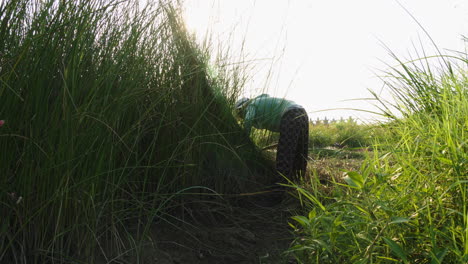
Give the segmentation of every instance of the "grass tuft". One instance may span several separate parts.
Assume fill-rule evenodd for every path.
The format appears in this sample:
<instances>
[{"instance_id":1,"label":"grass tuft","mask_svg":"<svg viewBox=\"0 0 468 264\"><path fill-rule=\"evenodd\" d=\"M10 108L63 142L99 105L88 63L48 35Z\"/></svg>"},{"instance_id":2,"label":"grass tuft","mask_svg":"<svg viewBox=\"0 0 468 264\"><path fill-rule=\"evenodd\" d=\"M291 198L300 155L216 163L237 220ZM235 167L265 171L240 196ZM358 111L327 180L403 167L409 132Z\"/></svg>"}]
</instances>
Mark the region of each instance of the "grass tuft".
<instances>
[{"instance_id":1,"label":"grass tuft","mask_svg":"<svg viewBox=\"0 0 468 264\"><path fill-rule=\"evenodd\" d=\"M464 263L468 260L468 180L468 150L467 146L468 116L468 78L465 57L443 57L442 69L435 70L429 66L431 58L425 58L407 63L402 62L389 73L386 85L395 99L392 103L376 97L381 104L382 114L389 118L383 126L388 136L379 137L360 168L345 171L329 178L335 183L329 188L307 188L307 194L301 197L309 201L305 214L294 217L291 225L295 229L297 237L288 252L302 263ZM316 206L318 200L326 207Z\"/></svg>"}]
</instances>

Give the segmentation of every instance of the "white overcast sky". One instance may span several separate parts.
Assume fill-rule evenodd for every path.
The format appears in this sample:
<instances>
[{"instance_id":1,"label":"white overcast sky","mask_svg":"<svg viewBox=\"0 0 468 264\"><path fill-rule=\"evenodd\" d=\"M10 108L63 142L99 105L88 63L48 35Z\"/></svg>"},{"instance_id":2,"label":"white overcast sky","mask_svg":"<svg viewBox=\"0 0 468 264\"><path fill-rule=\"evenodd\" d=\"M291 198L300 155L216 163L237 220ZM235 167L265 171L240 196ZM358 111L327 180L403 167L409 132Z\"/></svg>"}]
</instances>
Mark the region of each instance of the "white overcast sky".
<instances>
[{"instance_id":1,"label":"white overcast sky","mask_svg":"<svg viewBox=\"0 0 468 264\"><path fill-rule=\"evenodd\" d=\"M186 0L184 4L184 15L187 26L201 42L209 31L214 40L230 46L235 56L240 56L239 49L244 44L244 56L255 61L252 65L251 79L245 88L246 96L254 96L265 91L275 96L288 98L304 106L312 119L321 118L336 118L354 116L363 119L373 119L369 114L345 110L322 111L326 109L347 108L373 109L368 103L361 101L348 101L352 99L371 97L367 89L381 91L382 81L376 77L380 70L385 70L384 62L394 64L382 42L401 58L417 57L413 45L422 42L426 53L435 54L435 50L424 32L405 10L394 0L211 0ZM401 4L411 13L426 30L444 53L450 50L465 51L466 47L461 35L468 36L468 0L400 0ZM273 77L266 78L268 71L272 65Z\"/></svg>"}]
</instances>

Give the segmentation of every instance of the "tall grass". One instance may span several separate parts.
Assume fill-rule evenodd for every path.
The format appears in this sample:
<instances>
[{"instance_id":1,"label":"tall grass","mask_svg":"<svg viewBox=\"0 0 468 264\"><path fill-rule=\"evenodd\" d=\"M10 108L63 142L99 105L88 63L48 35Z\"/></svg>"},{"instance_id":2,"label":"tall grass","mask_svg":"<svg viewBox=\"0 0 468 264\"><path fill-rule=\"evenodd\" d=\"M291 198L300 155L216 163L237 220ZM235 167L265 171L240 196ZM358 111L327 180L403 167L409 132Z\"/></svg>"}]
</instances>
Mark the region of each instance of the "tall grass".
<instances>
[{"instance_id":1,"label":"tall grass","mask_svg":"<svg viewBox=\"0 0 468 264\"><path fill-rule=\"evenodd\" d=\"M389 119L385 125L389 134L388 138L382 138L374 147L373 155L364 163L359 171L345 171L344 176L345 186L337 182L331 195L326 195L317 190L298 189L309 205L308 216L295 216L292 225L297 231L297 239L289 251L302 263L468 263L468 148L467 144L468 118L467 61L462 54L453 58L438 56L440 67L429 66L431 58L425 58L407 63L402 62L389 73L385 83L396 100L391 102L375 97L381 104L381 110Z\"/></svg>"},{"instance_id":2,"label":"tall grass","mask_svg":"<svg viewBox=\"0 0 468 264\"><path fill-rule=\"evenodd\" d=\"M180 20L178 7L170 1L161 1L144 7L138 6L138 1L56 1L7 0L0 3L0 117L6 121L0 131L0 263L67 263L81 261L85 263L122 261L131 256L137 256L141 243L137 238L144 237L150 224L161 216L175 198L182 203L185 192L239 192L261 180L252 176L266 171L265 161L232 117L230 106L244 83L234 69L223 68L219 76L211 78L207 69L210 53L195 46ZM141 229L136 223L147 223Z\"/></svg>"}]
</instances>

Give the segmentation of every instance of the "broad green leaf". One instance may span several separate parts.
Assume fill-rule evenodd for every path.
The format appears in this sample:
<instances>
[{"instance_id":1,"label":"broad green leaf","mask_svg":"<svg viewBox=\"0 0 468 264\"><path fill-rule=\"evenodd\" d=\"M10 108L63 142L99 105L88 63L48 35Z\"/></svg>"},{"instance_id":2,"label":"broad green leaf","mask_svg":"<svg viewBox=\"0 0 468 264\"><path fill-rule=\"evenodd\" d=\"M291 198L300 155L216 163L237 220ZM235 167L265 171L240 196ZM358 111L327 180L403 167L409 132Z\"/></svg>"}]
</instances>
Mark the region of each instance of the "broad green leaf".
<instances>
[{"instance_id":1,"label":"broad green leaf","mask_svg":"<svg viewBox=\"0 0 468 264\"><path fill-rule=\"evenodd\" d=\"M390 248L394 254L405 262L407 262L407 254L399 244L392 240L385 237L383 237L384 240Z\"/></svg>"},{"instance_id":2,"label":"broad green leaf","mask_svg":"<svg viewBox=\"0 0 468 264\"><path fill-rule=\"evenodd\" d=\"M306 227L310 224L308 223L310 223L308 218L304 216L294 216L291 218L298 222L301 226Z\"/></svg>"},{"instance_id":3,"label":"broad green leaf","mask_svg":"<svg viewBox=\"0 0 468 264\"><path fill-rule=\"evenodd\" d=\"M306 248L305 246L301 245L295 245L291 247L288 250L288 252L301 251L305 250Z\"/></svg>"},{"instance_id":4,"label":"broad green leaf","mask_svg":"<svg viewBox=\"0 0 468 264\"><path fill-rule=\"evenodd\" d=\"M315 209L311 211L310 211L308 215L309 220L311 220L315 218L316 217L316 213Z\"/></svg>"},{"instance_id":5,"label":"broad green leaf","mask_svg":"<svg viewBox=\"0 0 468 264\"><path fill-rule=\"evenodd\" d=\"M362 175L356 172L350 171L346 171L345 173L347 176L343 179L351 186L360 189L364 186L364 180Z\"/></svg>"},{"instance_id":6,"label":"broad green leaf","mask_svg":"<svg viewBox=\"0 0 468 264\"><path fill-rule=\"evenodd\" d=\"M339 226L345 222L340 220L343 218L342 217L342 215L340 215L336 217L333 222L334 226Z\"/></svg>"},{"instance_id":7,"label":"broad green leaf","mask_svg":"<svg viewBox=\"0 0 468 264\"><path fill-rule=\"evenodd\" d=\"M356 204L354 204L352 205L360 211L366 214L366 215L370 215L368 211L367 211L363 208L360 206Z\"/></svg>"},{"instance_id":8,"label":"broad green leaf","mask_svg":"<svg viewBox=\"0 0 468 264\"><path fill-rule=\"evenodd\" d=\"M294 230L297 229L296 226L291 223L288 222L288 225L294 229Z\"/></svg>"}]
</instances>

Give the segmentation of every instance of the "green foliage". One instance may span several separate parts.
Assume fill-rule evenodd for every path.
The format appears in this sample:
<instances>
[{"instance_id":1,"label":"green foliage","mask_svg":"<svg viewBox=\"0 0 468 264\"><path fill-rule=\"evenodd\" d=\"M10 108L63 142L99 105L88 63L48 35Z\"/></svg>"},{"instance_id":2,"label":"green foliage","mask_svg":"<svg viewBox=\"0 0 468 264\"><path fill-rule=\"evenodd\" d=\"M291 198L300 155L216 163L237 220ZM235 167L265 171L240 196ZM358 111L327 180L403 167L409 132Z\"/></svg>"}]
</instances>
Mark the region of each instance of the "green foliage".
<instances>
[{"instance_id":1,"label":"green foliage","mask_svg":"<svg viewBox=\"0 0 468 264\"><path fill-rule=\"evenodd\" d=\"M446 69L436 75L422 60L422 68L415 62L393 69L387 84L396 100L393 104L377 97L384 115L391 119L383 125L390 135L386 137L379 137L373 148L373 155L366 160L359 171L344 171L343 182L336 182L333 191L323 192L318 188L310 190L304 199L309 201L305 216L294 216L292 225L298 235L289 251L302 263L468 263L468 163L467 133L468 129L468 96L466 66L467 61L457 57L464 67L454 68L447 58L439 58ZM324 209L316 204L317 200L326 205Z\"/></svg>"},{"instance_id":2,"label":"green foliage","mask_svg":"<svg viewBox=\"0 0 468 264\"><path fill-rule=\"evenodd\" d=\"M171 1L158 1L156 5L138 6L138 1L57 1L7 0L0 3L0 117L6 121L0 129L0 238L0 263L70 263L78 261L93 263L98 257L118 261L130 255L137 255L142 245L134 236L144 237L153 221L162 216L172 200L177 199L182 202L185 192L236 192L256 185L251 173L265 171L265 161L232 116L230 107L243 83L235 68L221 67L217 77L210 76L208 52L195 46L185 30L177 8ZM137 222L145 225L136 227Z\"/></svg>"},{"instance_id":3,"label":"green foliage","mask_svg":"<svg viewBox=\"0 0 468 264\"><path fill-rule=\"evenodd\" d=\"M309 146L312 147L316 147L321 148L323 147L332 146L335 142L333 137L336 135L336 130L329 126L325 125L314 125L316 126L309 125Z\"/></svg>"},{"instance_id":4,"label":"green foliage","mask_svg":"<svg viewBox=\"0 0 468 264\"><path fill-rule=\"evenodd\" d=\"M309 125L309 143L312 148L320 148L332 146L334 145L351 148L358 148L371 146L377 139L385 134L385 131L376 125L370 124L359 124L351 120L340 121L329 124L324 124L322 123Z\"/></svg>"}]
</instances>

